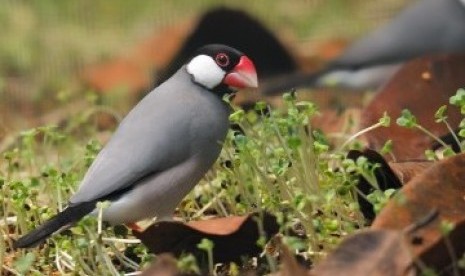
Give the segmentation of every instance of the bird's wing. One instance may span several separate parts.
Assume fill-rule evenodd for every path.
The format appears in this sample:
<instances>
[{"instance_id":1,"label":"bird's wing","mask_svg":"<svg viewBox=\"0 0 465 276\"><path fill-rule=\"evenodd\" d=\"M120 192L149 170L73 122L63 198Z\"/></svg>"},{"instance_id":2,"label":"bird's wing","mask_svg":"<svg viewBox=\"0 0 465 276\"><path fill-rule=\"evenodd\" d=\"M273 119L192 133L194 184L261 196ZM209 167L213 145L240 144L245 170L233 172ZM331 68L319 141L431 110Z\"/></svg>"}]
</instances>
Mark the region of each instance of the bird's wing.
<instances>
[{"instance_id":1,"label":"bird's wing","mask_svg":"<svg viewBox=\"0 0 465 276\"><path fill-rule=\"evenodd\" d=\"M79 203L103 199L128 188L140 179L174 166L187 159L189 154L188 143L176 143L176 139L190 139L188 131L190 119L189 112L189 106L184 104L170 93L175 91L166 91L174 87L162 85L146 96L123 120L108 143L97 156L93 163L87 172L78 190L70 199L71 206ZM182 113L178 111L184 109Z\"/></svg>"},{"instance_id":2,"label":"bird's wing","mask_svg":"<svg viewBox=\"0 0 465 276\"><path fill-rule=\"evenodd\" d=\"M411 6L402 11L399 15L386 25L359 40L349 47L341 57L337 58L333 64L336 67L351 67L354 69L364 66L369 66L384 63L397 62L427 54L454 52L465 51L465 45L465 7L457 0L419 0Z\"/></svg>"}]
</instances>

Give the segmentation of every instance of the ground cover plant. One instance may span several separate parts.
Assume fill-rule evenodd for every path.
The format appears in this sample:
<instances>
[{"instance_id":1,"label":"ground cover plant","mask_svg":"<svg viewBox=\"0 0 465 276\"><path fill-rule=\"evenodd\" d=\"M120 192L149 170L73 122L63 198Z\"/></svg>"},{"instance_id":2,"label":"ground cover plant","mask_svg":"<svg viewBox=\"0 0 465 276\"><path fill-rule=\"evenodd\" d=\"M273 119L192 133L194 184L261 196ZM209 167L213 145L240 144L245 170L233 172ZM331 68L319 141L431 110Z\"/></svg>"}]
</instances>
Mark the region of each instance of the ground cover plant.
<instances>
[{"instance_id":1,"label":"ground cover plant","mask_svg":"<svg viewBox=\"0 0 465 276\"><path fill-rule=\"evenodd\" d=\"M367 198L378 212L393 194L392 190L383 191L376 189L377 183L373 171L378 166L362 158L351 160L346 158L347 148L359 147L358 143L353 144L341 143L335 146L325 135L312 127L309 120L319 111L312 102L298 100L295 93L286 93L283 97L284 108L271 108L263 102L257 102L254 110L247 112L236 106L230 117L231 123L238 126L230 131L220 158L205 178L180 204L175 216L184 221L204 219L213 215L222 217L266 210L277 217L285 243L310 263L319 262L348 235L356 230L364 227L366 223L360 212L356 197L358 174L364 177L376 188ZM2 155L0 182L2 190L1 224L2 238L2 269L5 273L18 274L29 272L37 275L55 273L115 274L136 272L154 258L124 226L111 227L100 223L97 217L88 217L79 222L77 226L51 238L47 244L36 249L15 251L11 249L11 239L33 228L66 206L66 200L76 188L84 173L101 147L101 142L95 139L109 130L98 130L96 107L91 107L87 111L77 114L60 126L45 126L23 131L15 142ZM396 122L400 125L411 127L419 127L414 116L405 110ZM268 253L264 271L272 271L278 268L275 254ZM194 259L189 256L179 259L189 264L184 266L195 271L199 268ZM451 99L452 104L462 106L463 90L459 90ZM389 125L391 119L386 115L370 129ZM446 121L445 111L443 106L436 115L439 124ZM206 241L199 246L207 250L212 245ZM449 155L454 154L448 146L442 154ZM265 241L258 239L258 243L266 249ZM289 235L289 231L300 233L299 238L294 235ZM357 134L344 140L353 141ZM463 136L462 130L457 134Z\"/></svg>"},{"instance_id":2,"label":"ground cover plant","mask_svg":"<svg viewBox=\"0 0 465 276\"><path fill-rule=\"evenodd\" d=\"M231 114L231 122L237 124L242 131L230 131L221 156L214 168L207 176L181 204L177 216L186 221L197 219L213 214L220 216L241 215L255 211L266 210L278 216L283 228L299 228L309 240L305 243L294 241L293 246L308 253L310 258L317 258L336 245L340 238L363 226L363 220L359 213L351 189L355 184L354 177L344 170L335 170L331 162L341 163L344 155L330 152L329 145L324 135L311 128L308 120L318 111L311 102L297 101L293 94L285 94L284 99L287 109L271 109L263 102L256 103L256 112L247 112L238 108ZM25 232L42 222L66 206L66 200L77 186L82 176L102 145L95 138L99 133L89 113L85 112L66 122L64 126L44 126L22 132L18 140L4 153L1 171L2 195L2 231L6 237ZM95 218L86 218L75 227L53 238L48 246L30 251L14 252L10 250L11 240L4 238L2 260L6 271L20 273L33 270L38 273L81 271L85 273L112 273L135 270L151 257L141 245L133 244L133 237L122 227L102 227Z\"/></svg>"}]
</instances>

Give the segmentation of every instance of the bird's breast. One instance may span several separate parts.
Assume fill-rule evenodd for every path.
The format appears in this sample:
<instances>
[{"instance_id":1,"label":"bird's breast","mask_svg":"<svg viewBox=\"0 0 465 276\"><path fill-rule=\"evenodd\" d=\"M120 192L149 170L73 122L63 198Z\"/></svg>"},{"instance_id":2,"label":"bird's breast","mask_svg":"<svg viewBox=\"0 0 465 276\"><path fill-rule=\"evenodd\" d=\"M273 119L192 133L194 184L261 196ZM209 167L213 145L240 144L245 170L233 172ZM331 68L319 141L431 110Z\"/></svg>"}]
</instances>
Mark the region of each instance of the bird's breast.
<instances>
[{"instance_id":1,"label":"bird's breast","mask_svg":"<svg viewBox=\"0 0 465 276\"><path fill-rule=\"evenodd\" d=\"M226 105L215 98L219 102L206 101L203 105L199 105L198 108L193 109L190 117L189 132L189 137L191 137L191 152L197 155L205 155L208 157L209 155L216 160L220 151L228 130L229 124L228 115L229 117L229 111Z\"/></svg>"}]
</instances>

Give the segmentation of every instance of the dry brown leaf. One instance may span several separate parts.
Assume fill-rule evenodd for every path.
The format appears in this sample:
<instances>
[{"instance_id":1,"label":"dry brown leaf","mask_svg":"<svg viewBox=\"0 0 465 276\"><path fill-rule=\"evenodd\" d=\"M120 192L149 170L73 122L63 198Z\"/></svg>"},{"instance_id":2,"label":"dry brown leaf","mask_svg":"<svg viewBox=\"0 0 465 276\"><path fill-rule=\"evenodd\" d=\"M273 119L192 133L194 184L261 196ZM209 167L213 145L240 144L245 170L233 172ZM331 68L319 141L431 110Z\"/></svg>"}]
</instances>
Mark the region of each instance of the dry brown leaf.
<instances>
[{"instance_id":1,"label":"dry brown leaf","mask_svg":"<svg viewBox=\"0 0 465 276\"><path fill-rule=\"evenodd\" d=\"M280 244L280 251L281 267L280 271L272 275L275 276L300 276L309 275L309 271L305 269L302 265L299 264L287 246Z\"/></svg>"},{"instance_id":2,"label":"dry brown leaf","mask_svg":"<svg viewBox=\"0 0 465 276\"><path fill-rule=\"evenodd\" d=\"M385 275L400 276L415 275L415 271L413 268L413 260L407 244L401 231L385 230L367 230L358 233L345 239L336 250L312 270L310 275L325 276L367 275L374 276L387 276Z\"/></svg>"},{"instance_id":3,"label":"dry brown leaf","mask_svg":"<svg viewBox=\"0 0 465 276\"><path fill-rule=\"evenodd\" d=\"M184 252L193 254L201 259L205 259L205 252L196 247L204 238L211 240L214 244L213 255L215 262L226 263L233 261L240 261L242 256L246 255L251 256L255 256L261 252L262 248L257 245L257 241L260 237L257 221L261 218L260 214L255 213L248 216L236 216L199 221L192 222L185 224L181 222L158 222L148 228L143 232L134 232L134 235L142 241L153 253L157 254L169 252L177 256ZM262 223L267 239L268 239L279 231L279 227L274 216L263 212Z\"/></svg>"},{"instance_id":4,"label":"dry brown leaf","mask_svg":"<svg viewBox=\"0 0 465 276\"><path fill-rule=\"evenodd\" d=\"M158 256L157 256L156 260L145 270L139 275L142 276L170 276L181 275L177 267L177 262L175 258L171 255L167 254L162 254Z\"/></svg>"},{"instance_id":5,"label":"dry brown leaf","mask_svg":"<svg viewBox=\"0 0 465 276\"><path fill-rule=\"evenodd\" d=\"M424 219L427 214L438 212L438 218L414 231L409 231L409 239L412 244L412 251L425 265L438 269L444 269L465 253L465 241L464 237L465 227L465 154L459 154L436 163L421 174L417 176L401 189L394 199L389 202L373 222L372 229L403 229L410 228ZM454 224L455 228L449 235L445 236L442 230L445 222Z\"/></svg>"},{"instance_id":6,"label":"dry brown leaf","mask_svg":"<svg viewBox=\"0 0 465 276\"><path fill-rule=\"evenodd\" d=\"M161 68L167 64L168 60L172 58L184 39L192 23L192 19L185 22L170 26L158 31L139 44L122 57L116 57L106 62L91 65L84 69L82 77L86 84L98 92L110 92L116 89L125 89L130 93L138 93L149 88L153 80L151 76L154 68Z\"/></svg>"},{"instance_id":7,"label":"dry brown leaf","mask_svg":"<svg viewBox=\"0 0 465 276\"><path fill-rule=\"evenodd\" d=\"M415 177L415 176L420 174L434 164L434 162L426 160L417 160L413 161L408 161L390 162L388 163L390 168L400 181L403 185L407 183Z\"/></svg>"},{"instance_id":8,"label":"dry brown leaf","mask_svg":"<svg viewBox=\"0 0 465 276\"><path fill-rule=\"evenodd\" d=\"M388 139L393 140L393 153L397 160L424 158L424 150L432 148L435 143L431 137L416 129L403 128L395 124L394 120L399 117L403 109L409 109L417 118L419 124L439 137L449 134L449 132L444 124L435 122L434 115L439 107L449 103L449 97L455 94L458 88L465 87L465 55L441 55L437 56L420 58L407 63L393 77L379 92L365 109L362 115L362 128L368 127L378 122L386 111L393 121L388 128L378 128L373 131L368 132L365 136L371 149L380 150ZM448 121L453 128L457 127L462 118L458 109L451 106L448 111Z\"/></svg>"}]
</instances>

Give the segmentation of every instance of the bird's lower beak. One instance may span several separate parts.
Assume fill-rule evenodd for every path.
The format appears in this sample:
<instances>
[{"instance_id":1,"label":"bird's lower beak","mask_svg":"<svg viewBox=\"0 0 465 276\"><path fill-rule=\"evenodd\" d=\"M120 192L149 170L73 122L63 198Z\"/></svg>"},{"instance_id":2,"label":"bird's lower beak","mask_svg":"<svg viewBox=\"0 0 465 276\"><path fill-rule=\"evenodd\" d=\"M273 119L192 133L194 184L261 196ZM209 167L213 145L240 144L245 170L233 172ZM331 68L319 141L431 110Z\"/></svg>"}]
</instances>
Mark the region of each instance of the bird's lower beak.
<instances>
[{"instance_id":1,"label":"bird's lower beak","mask_svg":"<svg viewBox=\"0 0 465 276\"><path fill-rule=\"evenodd\" d=\"M252 61L246 56L242 56L238 64L234 67L232 71L226 75L223 82L227 85L231 87L240 88L254 88L258 87L258 82L256 70L254 65Z\"/></svg>"}]
</instances>

